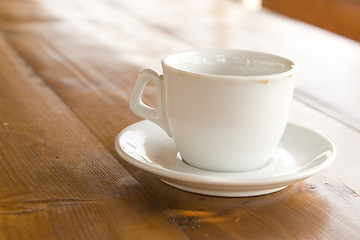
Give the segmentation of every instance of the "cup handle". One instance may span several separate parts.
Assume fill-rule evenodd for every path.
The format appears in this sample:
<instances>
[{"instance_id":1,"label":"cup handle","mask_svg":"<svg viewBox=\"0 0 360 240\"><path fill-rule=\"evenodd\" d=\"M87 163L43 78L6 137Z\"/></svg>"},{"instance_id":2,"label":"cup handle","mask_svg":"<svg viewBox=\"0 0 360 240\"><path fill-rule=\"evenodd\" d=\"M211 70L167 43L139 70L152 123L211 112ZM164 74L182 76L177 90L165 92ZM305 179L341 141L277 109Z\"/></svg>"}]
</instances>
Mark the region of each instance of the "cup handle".
<instances>
[{"instance_id":1,"label":"cup handle","mask_svg":"<svg viewBox=\"0 0 360 240\"><path fill-rule=\"evenodd\" d=\"M160 74L150 69L146 69L141 72L137 79L134 87L131 94L129 104L131 111L140 117L150 120L158 125L171 137L170 129L169 128L167 116L165 110L165 96L163 75ZM153 108L147 105L143 102L141 97L143 93L145 86L149 81L155 83L158 93L158 108Z\"/></svg>"}]
</instances>

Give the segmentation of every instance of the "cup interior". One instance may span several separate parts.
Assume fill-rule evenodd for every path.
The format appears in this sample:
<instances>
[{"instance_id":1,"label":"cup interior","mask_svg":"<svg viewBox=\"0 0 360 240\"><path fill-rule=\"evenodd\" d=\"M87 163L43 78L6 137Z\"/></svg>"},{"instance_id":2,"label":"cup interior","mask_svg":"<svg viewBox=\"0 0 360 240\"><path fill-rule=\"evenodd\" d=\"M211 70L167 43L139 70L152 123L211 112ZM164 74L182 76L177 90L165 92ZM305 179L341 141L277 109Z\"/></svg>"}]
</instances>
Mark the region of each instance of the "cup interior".
<instances>
[{"instance_id":1,"label":"cup interior","mask_svg":"<svg viewBox=\"0 0 360 240\"><path fill-rule=\"evenodd\" d=\"M164 58L162 62L165 66L181 71L194 74L206 75L229 76L242 76L246 77L251 76L257 76L276 75L285 73L290 74L287 72L294 70L295 64L290 60L276 55L253 51L230 49L198 49L194 50L190 50L172 54Z\"/></svg>"}]
</instances>

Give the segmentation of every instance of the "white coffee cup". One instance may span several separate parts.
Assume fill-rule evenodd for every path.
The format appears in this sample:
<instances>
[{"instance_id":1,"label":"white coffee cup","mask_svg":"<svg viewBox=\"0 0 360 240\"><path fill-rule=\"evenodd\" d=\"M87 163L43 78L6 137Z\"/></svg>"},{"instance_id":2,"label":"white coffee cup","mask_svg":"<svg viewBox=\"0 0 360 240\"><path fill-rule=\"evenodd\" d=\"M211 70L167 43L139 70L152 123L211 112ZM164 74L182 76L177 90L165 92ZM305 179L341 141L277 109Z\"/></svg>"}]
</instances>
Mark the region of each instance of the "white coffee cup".
<instances>
[{"instance_id":1,"label":"white coffee cup","mask_svg":"<svg viewBox=\"0 0 360 240\"><path fill-rule=\"evenodd\" d=\"M270 54L252 51L229 49L195 49L176 53L166 56L162 61L163 75L147 68L139 75L130 98L130 108L134 113L159 125L174 141L184 161L191 166L212 171L230 172L249 171L261 168L267 163L278 145L287 124L294 86L294 81L292 77L296 69L294 62L282 57ZM151 108L142 102L141 98L145 85L150 81L155 83L158 91L158 108Z\"/></svg>"}]
</instances>

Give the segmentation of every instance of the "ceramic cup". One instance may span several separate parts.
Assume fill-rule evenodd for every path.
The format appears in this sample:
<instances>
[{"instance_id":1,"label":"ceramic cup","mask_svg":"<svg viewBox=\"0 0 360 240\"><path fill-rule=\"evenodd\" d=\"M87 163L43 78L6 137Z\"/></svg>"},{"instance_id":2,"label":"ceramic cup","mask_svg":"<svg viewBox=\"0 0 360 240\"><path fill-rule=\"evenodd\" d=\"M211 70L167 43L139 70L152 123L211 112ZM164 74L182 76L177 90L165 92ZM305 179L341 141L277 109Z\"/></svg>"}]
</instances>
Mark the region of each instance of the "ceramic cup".
<instances>
[{"instance_id":1,"label":"ceramic cup","mask_svg":"<svg viewBox=\"0 0 360 240\"><path fill-rule=\"evenodd\" d=\"M249 171L258 169L266 165L277 146L286 127L293 94L294 84L293 75L295 71L295 63L280 56L260 52L230 49L196 49L176 53L166 56L162 61L163 75L147 68L139 75L130 98L130 108L134 113L159 125L174 141L181 155L182 160L191 166L212 171L231 172ZM141 98L145 85L150 81L156 84L158 95L158 108L151 108L142 102Z\"/></svg>"}]
</instances>

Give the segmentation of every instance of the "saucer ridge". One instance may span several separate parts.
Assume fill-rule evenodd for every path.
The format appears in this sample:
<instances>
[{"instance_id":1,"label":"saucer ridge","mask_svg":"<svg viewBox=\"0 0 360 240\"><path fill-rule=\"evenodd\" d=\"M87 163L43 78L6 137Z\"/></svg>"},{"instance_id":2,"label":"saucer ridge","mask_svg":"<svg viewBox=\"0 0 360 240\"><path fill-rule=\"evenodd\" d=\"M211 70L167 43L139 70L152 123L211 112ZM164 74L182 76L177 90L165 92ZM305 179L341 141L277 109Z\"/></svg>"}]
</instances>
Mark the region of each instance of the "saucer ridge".
<instances>
[{"instance_id":1,"label":"saucer ridge","mask_svg":"<svg viewBox=\"0 0 360 240\"><path fill-rule=\"evenodd\" d=\"M323 136L313 130L289 122L278 147L267 165L260 169L249 172L238 172L232 173L214 172L200 169L190 166L180 159L178 151L172 139L159 127L155 124L147 120L134 123L122 130L118 135L115 142L115 147L119 155L126 161L132 165L153 174L167 184L176 188L195 193L215 196L230 197L241 197L256 196L270 193L282 190L289 185L303 180L325 169L335 160L336 154L336 149L333 143Z\"/></svg>"}]
</instances>

